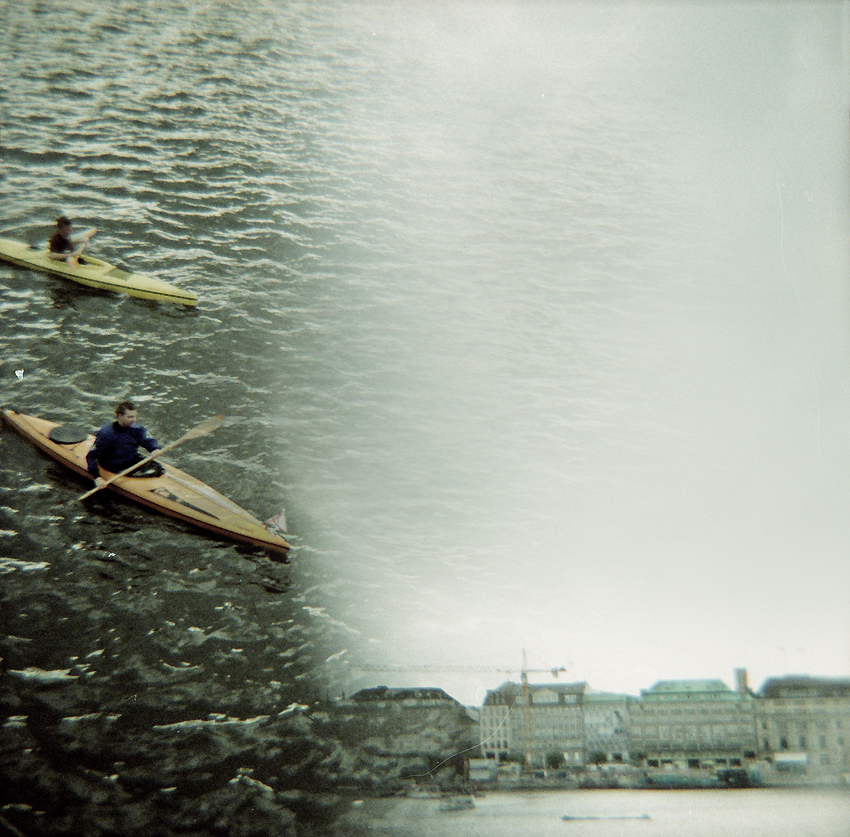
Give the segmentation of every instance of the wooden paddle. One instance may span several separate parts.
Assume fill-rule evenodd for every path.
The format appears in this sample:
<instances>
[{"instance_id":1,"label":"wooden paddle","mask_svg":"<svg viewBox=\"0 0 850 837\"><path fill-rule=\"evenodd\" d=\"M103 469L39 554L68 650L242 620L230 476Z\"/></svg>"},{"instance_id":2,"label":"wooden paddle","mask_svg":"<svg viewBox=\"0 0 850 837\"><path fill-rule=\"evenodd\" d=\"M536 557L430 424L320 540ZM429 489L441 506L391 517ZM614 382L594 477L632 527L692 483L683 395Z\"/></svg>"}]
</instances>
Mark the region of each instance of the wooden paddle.
<instances>
[{"instance_id":1,"label":"wooden paddle","mask_svg":"<svg viewBox=\"0 0 850 837\"><path fill-rule=\"evenodd\" d=\"M208 419L191 429L180 438L162 448L157 449L135 464L106 480L81 496L78 500L84 500L117 479L126 475L163 453L175 447L185 441L206 435L214 431L224 423L226 417L222 415L217 415Z\"/></svg>"}]
</instances>

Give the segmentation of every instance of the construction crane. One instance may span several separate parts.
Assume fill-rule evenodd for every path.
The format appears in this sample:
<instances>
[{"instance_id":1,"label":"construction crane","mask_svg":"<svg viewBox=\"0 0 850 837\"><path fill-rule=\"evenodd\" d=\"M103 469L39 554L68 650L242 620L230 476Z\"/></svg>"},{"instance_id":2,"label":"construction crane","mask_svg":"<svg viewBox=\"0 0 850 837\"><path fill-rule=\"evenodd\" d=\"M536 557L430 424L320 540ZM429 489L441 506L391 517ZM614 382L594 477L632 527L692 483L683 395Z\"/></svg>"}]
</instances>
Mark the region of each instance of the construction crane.
<instances>
[{"instance_id":1,"label":"construction crane","mask_svg":"<svg viewBox=\"0 0 850 837\"><path fill-rule=\"evenodd\" d=\"M522 655L522 664L519 670L520 674L524 767L527 771L531 769L531 731L530 710L531 702L528 675L548 673L557 678L560 673L566 671L566 667L555 667L547 669L528 669L527 664L526 653L523 648ZM495 673L511 674L516 673L517 668L494 668L479 666L446 666L414 665L410 666L394 665L366 665L352 664L352 667L362 671L374 671L408 673L413 672L422 672Z\"/></svg>"}]
</instances>

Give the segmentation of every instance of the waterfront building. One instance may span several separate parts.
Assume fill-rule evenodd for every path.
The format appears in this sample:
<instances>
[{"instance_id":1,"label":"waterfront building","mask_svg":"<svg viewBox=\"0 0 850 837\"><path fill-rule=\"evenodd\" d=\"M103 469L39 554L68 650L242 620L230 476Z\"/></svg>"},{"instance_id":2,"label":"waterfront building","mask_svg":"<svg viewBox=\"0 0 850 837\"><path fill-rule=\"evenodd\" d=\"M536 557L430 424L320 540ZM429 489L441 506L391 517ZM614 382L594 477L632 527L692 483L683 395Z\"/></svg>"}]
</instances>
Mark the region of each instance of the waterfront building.
<instances>
[{"instance_id":1,"label":"waterfront building","mask_svg":"<svg viewBox=\"0 0 850 837\"><path fill-rule=\"evenodd\" d=\"M330 706L324 728L328 736L339 743L342 755L339 771L352 781L373 784L383 781L413 780L420 783L458 781L465 775L467 754L477 745L477 725L475 715L441 688L433 687L396 688L380 686L361 690L350 697L336 701Z\"/></svg>"},{"instance_id":2,"label":"waterfront building","mask_svg":"<svg viewBox=\"0 0 850 837\"><path fill-rule=\"evenodd\" d=\"M481 708L464 707L440 688L370 688L335 703L328 717L329 731L344 747L343 771L354 779L369 782L380 776L420 783L434 779L440 782L466 780L478 783L521 780L525 768L557 780L589 766L604 766L585 775L583 780L621 778L638 764L651 781L716 781L720 773L757 777L769 784L850 783L850 680L791 675L768 679L757 693L750 690L745 669L738 669L734 691L719 679L660 681L636 696L590 691L585 683L527 684L508 682L487 693Z\"/></svg>"},{"instance_id":3,"label":"waterfront building","mask_svg":"<svg viewBox=\"0 0 850 837\"><path fill-rule=\"evenodd\" d=\"M357 737L364 738L370 736L429 735L432 730L448 734L458 749L471 747L477 725L477 713L467 708L439 687L418 687L400 688L380 686L361 690L349 698L335 701L334 716L338 722L344 722L353 728Z\"/></svg>"},{"instance_id":4,"label":"waterfront building","mask_svg":"<svg viewBox=\"0 0 850 837\"><path fill-rule=\"evenodd\" d=\"M521 684L506 682L496 689L488 691L479 714L481 750L482 756L501 762L508 761L523 762L527 749L530 760L529 766L536 768L579 768L585 766L586 756L583 711L583 701L586 688L586 683L558 684L529 684L527 703L523 698L523 690Z\"/></svg>"},{"instance_id":5,"label":"waterfront building","mask_svg":"<svg viewBox=\"0 0 850 837\"><path fill-rule=\"evenodd\" d=\"M632 699L629 695L604 692L587 691L584 696L583 705L583 717L587 760L591 763L604 763L615 764L628 762L631 748L630 737L629 705Z\"/></svg>"},{"instance_id":6,"label":"waterfront building","mask_svg":"<svg viewBox=\"0 0 850 837\"><path fill-rule=\"evenodd\" d=\"M820 678L798 674L766 679L756 697L756 725L761 754L772 762L779 772L843 775L850 774L850 679Z\"/></svg>"},{"instance_id":7,"label":"waterfront building","mask_svg":"<svg viewBox=\"0 0 850 837\"><path fill-rule=\"evenodd\" d=\"M753 698L747 689L732 690L720 680L676 680L659 682L629 702L632 753L641 756L649 767L708 768L741 766L745 760L756 758L755 715Z\"/></svg>"}]
</instances>

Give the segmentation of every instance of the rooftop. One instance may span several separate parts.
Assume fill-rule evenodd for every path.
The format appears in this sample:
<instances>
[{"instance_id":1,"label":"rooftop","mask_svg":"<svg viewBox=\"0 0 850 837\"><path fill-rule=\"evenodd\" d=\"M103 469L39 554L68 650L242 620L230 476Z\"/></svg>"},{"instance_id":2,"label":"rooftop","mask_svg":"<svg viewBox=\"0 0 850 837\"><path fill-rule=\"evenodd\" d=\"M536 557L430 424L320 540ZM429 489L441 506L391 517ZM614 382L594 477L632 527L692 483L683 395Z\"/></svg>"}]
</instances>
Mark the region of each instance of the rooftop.
<instances>
[{"instance_id":1,"label":"rooftop","mask_svg":"<svg viewBox=\"0 0 850 837\"><path fill-rule=\"evenodd\" d=\"M567 683L529 684L529 691L533 703L535 695L558 696L562 699L567 696L583 696L587 688L586 682ZM522 692L522 685L508 680L496 689L488 691L484 699L484 705L503 705L520 699Z\"/></svg>"},{"instance_id":2,"label":"rooftop","mask_svg":"<svg viewBox=\"0 0 850 837\"><path fill-rule=\"evenodd\" d=\"M770 678L764 682L759 692L761 696L767 698L800 697L812 696L819 697L845 697L850 696L850 678L838 678L814 677L807 675L786 675L781 677Z\"/></svg>"},{"instance_id":3,"label":"rooftop","mask_svg":"<svg viewBox=\"0 0 850 837\"><path fill-rule=\"evenodd\" d=\"M421 701L442 701L457 704L459 703L440 687L395 687L380 686L361 690L352 695L351 700L357 702L394 701L416 700Z\"/></svg>"},{"instance_id":4,"label":"rooftop","mask_svg":"<svg viewBox=\"0 0 850 837\"><path fill-rule=\"evenodd\" d=\"M659 681L650 688L641 691L641 700L700 699L726 699L740 697L741 693L734 692L722 681L717 679L698 680L673 680Z\"/></svg>"}]
</instances>

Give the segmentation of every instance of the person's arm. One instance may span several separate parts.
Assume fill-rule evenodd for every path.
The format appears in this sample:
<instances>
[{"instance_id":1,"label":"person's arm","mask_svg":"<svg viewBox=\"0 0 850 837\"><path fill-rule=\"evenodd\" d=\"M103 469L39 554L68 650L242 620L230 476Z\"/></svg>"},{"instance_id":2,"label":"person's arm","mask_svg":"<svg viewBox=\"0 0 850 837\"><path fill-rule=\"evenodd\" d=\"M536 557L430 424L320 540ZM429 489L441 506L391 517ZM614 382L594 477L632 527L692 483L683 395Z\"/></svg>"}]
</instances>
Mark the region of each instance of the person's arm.
<instances>
[{"instance_id":1,"label":"person's arm","mask_svg":"<svg viewBox=\"0 0 850 837\"><path fill-rule=\"evenodd\" d=\"M98 434L86 457L86 464L88 473L93 479L97 480L99 474L97 461L100 454L98 447L98 441L100 434Z\"/></svg>"},{"instance_id":2,"label":"person's arm","mask_svg":"<svg viewBox=\"0 0 850 837\"><path fill-rule=\"evenodd\" d=\"M76 237L71 239L74 244L86 244L97 232L97 228L91 228L83 233Z\"/></svg>"},{"instance_id":3,"label":"person's arm","mask_svg":"<svg viewBox=\"0 0 850 837\"><path fill-rule=\"evenodd\" d=\"M138 444L150 453L152 453L160 447L156 439L152 437L144 427L136 426L139 431L138 436Z\"/></svg>"},{"instance_id":4,"label":"person's arm","mask_svg":"<svg viewBox=\"0 0 850 837\"><path fill-rule=\"evenodd\" d=\"M115 442L111 428L108 424L96 432L94 441L92 444L86 457L87 470L94 480L99 477L99 467L98 462L103 456L114 450Z\"/></svg>"},{"instance_id":5,"label":"person's arm","mask_svg":"<svg viewBox=\"0 0 850 837\"><path fill-rule=\"evenodd\" d=\"M94 441L86 457L87 471L94 481L96 486L99 487L106 481L99 474L99 470L98 461L100 457L108 447L110 442L108 435L102 429L96 433Z\"/></svg>"},{"instance_id":6,"label":"person's arm","mask_svg":"<svg viewBox=\"0 0 850 837\"><path fill-rule=\"evenodd\" d=\"M49 259L59 261L65 261L79 257L87 243L97 232L97 228L91 228L79 236L70 240L73 245L79 245L69 251L56 251L52 249L52 240L47 253Z\"/></svg>"}]
</instances>

